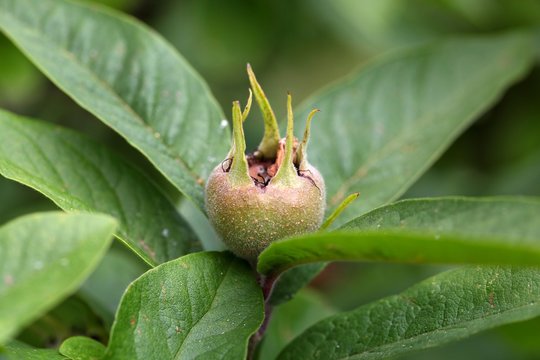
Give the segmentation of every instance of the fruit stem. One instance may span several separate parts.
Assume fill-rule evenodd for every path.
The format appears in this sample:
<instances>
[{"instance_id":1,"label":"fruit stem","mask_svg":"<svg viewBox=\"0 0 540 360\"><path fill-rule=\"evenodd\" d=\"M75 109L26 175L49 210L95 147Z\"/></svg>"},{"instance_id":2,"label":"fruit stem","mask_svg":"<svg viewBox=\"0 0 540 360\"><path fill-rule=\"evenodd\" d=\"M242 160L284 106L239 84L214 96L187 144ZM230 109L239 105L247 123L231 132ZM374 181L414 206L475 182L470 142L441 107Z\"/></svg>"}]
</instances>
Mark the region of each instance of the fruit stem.
<instances>
[{"instance_id":1,"label":"fruit stem","mask_svg":"<svg viewBox=\"0 0 540 360\"><path fill-rule=\"evenodd\" d=\"M247 73L257 102L261 110L263 117L265 126L264 135L262 140L258 147L258 150L264 158L271 159L275 159L280 138L279 129L276 117L265 94L257 80L253 71L249 63L247 65Z\"/></svg>"},{"instance_id":2,"label":"fruit stem","mask_svg":"<svg viewBox=\"0 0 540 360\"><path fill-rule=\"evenodd\" d=\"M271 295L276 282L277 278L276 276L262 276L261 274L258 280L263 294L264 306L264 319L260 327L256 333L252 335L249 341L248 350L248 360L251 360L255 358L255 353L257 350L257 346L263 337L266 331L273 311L273 307L270 303Z\"/></svg>"},{"instance_id":3,"label":"fruit stem","mask_svg":"<svg viewBox=\"0 0 540 360\"><path fill-rule=\"evenodd\" d=\"M231 151L232 162L229 173L231 183L237 186L248 185L252 184L252 181L249 175L248 168L248 164L245 155L246 146L243 128L243 115L241 111L239 101L234 101L232 110L233 122L233 148Z\"/></svg>"},{"instance_id":4,"label":"fruit stem","mask_svg":"<svg viewBox=\"0 0 540 360\"><path fill-rule=\"evenodd\" d=\"M272 184L281 186L290 187L295 185L298 181L297 171L296 170L293 161L294 133L293 135L294 127L294 121L292 109L292 97L290 92L287 97L287 114L288 116L287 129L284 158L275 176L272 180Z\"/></svg>"},{"instance_id":5,"label":"fruit stem","mask_svg":"<svg viewBox=\"0 0 540 360\"><path fill-rule=\"evenodd\" d=\"M308 115L306 125L302 142L299 147L297 153L297 158L298 168L300 171L307 170L308 163L307 160L307 147L309 140L310 136L310 132L311 122L315 114L321 110L317 109L313 109Z\"/></svg>"},{"instance_id":6,"label":"fruit stem","mask_svg":"<svg viewBox=\"0 0 540 360\"><path fill-rule=\"evenodd\" d=\"M328 228L345 209L355 200L359 197L360 193L357 192L350 195L341 202L341 203L325 221L322 225L321 224L320 230L324 230Z\"/></svg>"}]
</instances>

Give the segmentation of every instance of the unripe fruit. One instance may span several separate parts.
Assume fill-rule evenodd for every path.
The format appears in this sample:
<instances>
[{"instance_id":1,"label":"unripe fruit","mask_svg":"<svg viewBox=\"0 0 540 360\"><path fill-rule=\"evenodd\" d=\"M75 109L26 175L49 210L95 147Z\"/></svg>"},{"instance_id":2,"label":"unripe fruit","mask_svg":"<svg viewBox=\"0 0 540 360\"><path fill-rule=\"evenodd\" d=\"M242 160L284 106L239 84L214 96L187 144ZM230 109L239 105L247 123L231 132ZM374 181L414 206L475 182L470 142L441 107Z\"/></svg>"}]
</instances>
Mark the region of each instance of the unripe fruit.
<instances>
[{"instance_id":1,"label":"unripe fruit","mask_svg":"<svg viewBox=\"0 0 540 360\"><path fill-rule=\"evenodd\" d=\"M293 120L290 94L288 98L288 122L286 138L280 140L275 115L248 65L251 84L265 120L265 135L256 153L245 155L245 142L242 125L249 112L251 101L251 95L243 114L237 101L233 103L233 146L226 159L212 171L206 186L206 206L209 218L216 230L230 250L238 256L255 263L258 256L271 242L289 236L318 230L322 222L325 208L325 188L323 178L317 170L307 162L306 151L311 120L316 111L310 112L303 141L299 143L293 136Z\"/></svg>"}]
</instances>

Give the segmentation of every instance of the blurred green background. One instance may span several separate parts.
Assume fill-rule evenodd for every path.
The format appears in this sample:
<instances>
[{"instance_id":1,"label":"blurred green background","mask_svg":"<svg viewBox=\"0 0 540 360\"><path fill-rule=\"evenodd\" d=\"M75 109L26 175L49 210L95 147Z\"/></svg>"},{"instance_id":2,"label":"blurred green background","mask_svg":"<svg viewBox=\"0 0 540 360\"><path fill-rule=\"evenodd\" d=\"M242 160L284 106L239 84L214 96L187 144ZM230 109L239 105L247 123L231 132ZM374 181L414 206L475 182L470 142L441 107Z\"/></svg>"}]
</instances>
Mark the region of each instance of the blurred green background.
<instances>
[{"instance_id":1,"label":"blurred green background","mask_svg":"<svg viewBox=\"0 0 540 360\"><path fill-rule=\"evenodd\" d=\"M510 29L531 28L538 30L540 23L540 1L530 0L299 0L295 2L231 0L225 3L217 0L102 0L96 1L129 13L151 26L167 38L206 80L228 115L232 100L247 98L248 83L245 68L247 62L252 64L279 118L283 118L287 91L291 92L296 105L318 89L349 73L379 54L449 36L497 32ZM482 116L408 192L405 197L452 195L540 195L540 70L538 66L506 93L495 107ZM169 190L171 196L181 202L178 195L145 159L127 145L124 140L75 104L41 75L7 39L0 36L0 108L74 128L111 147L136 163ZM64 337L71 334L86 334L105 341L118 299L126 285L146 268L120 245L115 245L96 272L76 295L65 302L22 334L21 338L38 346L56 345ZM322 299L329 307L346 310L387 295L393 294L443 269L439 267L374 264L333 264L311 286L323 294ZM534 320L481 334L463 342L409 356L413 359L454 359L458 357L485 359L540 359L540 343L535 340L540 332L540 321ZM0 223L26 213L55 208L50 202L34 191L4 179L0 179ZM245 126L250 149L255 147L262 135L262 120L255 110ZM201 220L184 204L183 210L194 224ZM202 226L200 233L212 238L212 232ZM121 274L111 280L111 273Z\"/></svg>"}]
</instances>

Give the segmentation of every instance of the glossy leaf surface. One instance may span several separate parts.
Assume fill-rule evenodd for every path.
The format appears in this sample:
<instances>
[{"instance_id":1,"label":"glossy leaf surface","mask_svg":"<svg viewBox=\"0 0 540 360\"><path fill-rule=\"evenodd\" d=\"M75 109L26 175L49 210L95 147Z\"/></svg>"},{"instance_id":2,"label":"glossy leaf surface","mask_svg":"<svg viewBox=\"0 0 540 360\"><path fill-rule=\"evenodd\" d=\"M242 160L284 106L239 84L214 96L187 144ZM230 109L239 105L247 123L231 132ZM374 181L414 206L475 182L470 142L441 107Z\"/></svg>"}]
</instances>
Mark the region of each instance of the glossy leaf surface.
<instances>
[{"instance_id":1,"label":"glossy leaf surface","mask_svg":"<svg viewBox=\"0 0 540 360\"><path fill-rule=\"evenodd\" d=\"M413 351L436 346L470 336L481 331L505 324L529 319L540 315L540 270L527 268L485 267L459 269L439 274L416 285L398 295L385 298L352 311L332 316L316 324L293 341L279 356L279 360L304 358L329 360L336 359L384 359Z\"/></svg>"},{"instance_id":2,"label":"glossy leaf surface","mask_svg":"<svg viewBox=\"0 0 540 360\"><path fill-rule=\"evenodd\" d=\"M42 349L34 348L23 343L13 341L7 345L4 349L0 349L0 359L3 360L64 360L69 359L58 353L58 351L54 349Z\"/></svg>"},{"instance_id":3,"label":"glossy leaf surface","mask_svg":"<svg viewBox=\"0 0 540 360\"><path fill-rule=\"evenodd\" d=\"M16 334L21 328L37 318L74 291L95 267L109 246L116 223L111 217L103 215L77 214L69 214L50 212L18 218L0 227L0 344L4 342Z\"/></svg>"},{"instance_id":4,"label":"glossy leaf surface","mask_svg":"<svg viewBox=\"0 0 540 360\"><path fill-rule=\"evenodd\" d=\"M249 266L244 262L227 253L206 252L188 255L161 265L147 272L133 283L127 290L122 300L112 331L110 343L105 358L117 360L190 359L194 358L215 359L245 359L249 337L259 328L263 318L263 306L262 293Z\"/></svg>"},{"instance_id":5,"label":"glossy leaf surface","mask_svg":"<svg viewBox=\"0 0 540 360\"><path fill-rule=\"evenodd\" d=\"M59 349L59 352L70 359L75 360L100 360L104 356L105 352L105 346L97 341L87 337L81 336L75 336L67 339L63 342Z\"/></svg>"},{"instance_id":6,"label":"glossy leaf surface","mask_svg":"<svg viewBox=\"0 0 540 360\"><path fill-rule=\"evenodd\" d=\"M181 191L203 209L203 184L209 172L227 153L229 141L229 131L222 124L223 114L204 82L177 52L157 34L133 18L99 6L60 0L0 0L0 28L43 73L80 105L116 131L141 152Z\"/></svg>"},{"instance_id":7,"label":"glossy leaf surface","mask_svg":"<svg viewBox=\"0 0 540 360\"><path fill-rule=\"evenodd\" d=\"M177 212L173 205L145 175L121 158L100 145L75 132L55 126L17 116L0 110L0 174L37 190L52 200L62 209L68 211L80 210L107 213L118 219L120 223L116 236L152 266L199 249L199 245L194 234L189 226Z\"/></svg>"},{"instance_id":8,"label":"glossy leaf surface","mask_svg":"<svg viewBox=\"0 0 540 360\"><path fill-rule=\"evenodd\" d=\"M304 119L313 107L321 109L312 126L312 145L309 150L310 161L320 170L326 181L329 210L333 209L349 194L359 191L360 197L339 217L337 225L398 198L426 170L467 126L498 99L504 90L521 77L531 64L534 55L531 37L521 34L504 34L499 36L460 38L452 39L380 57L356 73L305 101L296 119Z\"/></svg>"},{"instance_id":9,"label":"glossy leaf surface","mask_svg":"<svg viewBox=\"0 0 540 360\"><path fill-rule=\"evenodd\" d=\"M315 262L347 260L362 261L383 261L421 263L470 263L540 265L540 201L535 198L487 198L483 199L467 198L434 198L421 200L407 200L377 209L350 222L335 232L318 233L287 239L272 243L259 257L258 270L264 273L272 272L277 273L296 265Z\"/></svg>"}]
</instances>

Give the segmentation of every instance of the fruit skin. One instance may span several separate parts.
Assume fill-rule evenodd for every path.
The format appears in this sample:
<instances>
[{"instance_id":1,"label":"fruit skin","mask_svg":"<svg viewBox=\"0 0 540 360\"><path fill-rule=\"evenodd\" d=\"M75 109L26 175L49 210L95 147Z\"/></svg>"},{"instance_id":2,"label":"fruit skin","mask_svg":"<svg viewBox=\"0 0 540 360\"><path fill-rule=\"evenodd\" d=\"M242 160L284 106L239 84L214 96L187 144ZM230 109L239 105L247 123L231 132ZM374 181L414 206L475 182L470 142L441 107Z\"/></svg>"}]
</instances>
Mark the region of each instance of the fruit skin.
<instances>
[{"instance_id":1,"label":"fruit skin","mask_svg":"<svg viewBox=\"0 0 540 360\"><path fill-rule=\"evenodd\" d=\"M247 260L255 267L259 255L271 242L287 237L317 230L322 223L325 210L325 188L322 176L307 160L307 146L309 138L311 119L318 110L313 110L308 116L303 139L301 143L294 136L294 118L292 108L292 95L287 95L287 126L286 137L280 140L279 129L275 115L251 68L248 63L247 69L252 89L243 112L238 101L234 101L232 109L233 129L232 147L224 161L213 170L206 183L205 202L208 216L215 229L229 249L238 256ZM243 123L249 114L253 93L261 110L265 124L265 132L261 143L255 152L246 156L246 145L243 128Z\"/></svg>"},{"instance_id":2,"label":"fruit skin","mask_svg":"<svg viewBox=\"0 0 540 360\"><path fill-rule=\"evenodd\" d=\"M323 220L325 209L325 190L324 181L320 173L314 167L310 165L298 175L292 186L285 186L281 184L272 184L272 180L264 187L257 186L255 183L239 186L232 183L230 175L220 164L212 172L207 182L206 189L206 207L210 221L229 249L238 256L255 263L258 256L271 242L290 236L315 231L319 228Z\"/></svg>"}]
</instances>

